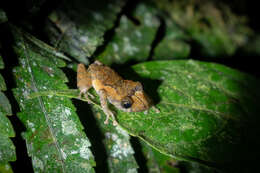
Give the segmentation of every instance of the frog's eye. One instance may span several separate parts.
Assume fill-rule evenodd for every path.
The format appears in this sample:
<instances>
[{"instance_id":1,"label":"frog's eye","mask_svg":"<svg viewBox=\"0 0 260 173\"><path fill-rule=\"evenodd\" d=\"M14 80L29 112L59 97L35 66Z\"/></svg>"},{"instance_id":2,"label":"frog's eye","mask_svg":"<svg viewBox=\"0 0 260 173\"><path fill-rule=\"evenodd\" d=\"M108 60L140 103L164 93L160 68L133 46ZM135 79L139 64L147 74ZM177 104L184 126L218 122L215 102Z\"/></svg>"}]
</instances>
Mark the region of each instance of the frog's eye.
<instances>
[{"instance_id":1,"label":"frog's eye","mask_svg":"<svg viewBox=\"0 0 260 173\"><path fill-rule=\"evenodd\" d=\"M126 109L130 108L132 105L132 100L128 97L127 97L123 99L121 103L121 106Z\"/></svg>"},{"instance_id":2,"label":"frog's eye","mask_svg":"<svg viewBox=\"0 0 260 173\"><path fill-rule=\"evenodd\" d=\"M126 109L131 107L132 105L132 104L128 102L124 102L122 105L125 109L126 107Z\"/></svg>"}]
</instances>

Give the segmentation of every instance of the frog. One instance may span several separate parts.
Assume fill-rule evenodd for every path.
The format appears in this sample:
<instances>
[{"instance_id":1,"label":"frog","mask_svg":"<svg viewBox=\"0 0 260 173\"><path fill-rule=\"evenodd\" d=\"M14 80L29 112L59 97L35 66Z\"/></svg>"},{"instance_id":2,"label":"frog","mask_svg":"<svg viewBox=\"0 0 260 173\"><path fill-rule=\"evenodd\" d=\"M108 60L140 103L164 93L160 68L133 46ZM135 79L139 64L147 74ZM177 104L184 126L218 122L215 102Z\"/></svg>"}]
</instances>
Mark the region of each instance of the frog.
<instances>
[{"instance_id":1,"label":"frog","mask_svg":"<svg viewBox=\"0 0 260 173\"><path fill-rule=\"evenodd\" d=\"M108 106L108 102L115 106L116 108L125 112L140 112L144 111L146 115L148 108L149 110L152 106L158 114L159 110L153 106L153 102L147 95L144 91L141 83L137 81L127 80L123 79L120 75L111 68L107 66L96 60L95 62L89 65L87 69L84 64L80 63L77 67L77 86L80 92L79 97L83 95L89 104L91 104L94 102L90 99L95 97L89 93L89 89L94 88L99 97L102 110L106 114L106 118L103 124L108 124L109 120L109 117L111 117L113 121L114 126L118 125L118 122L116 121L114 113L110 110Z\"/></svg>"}]
</instances>

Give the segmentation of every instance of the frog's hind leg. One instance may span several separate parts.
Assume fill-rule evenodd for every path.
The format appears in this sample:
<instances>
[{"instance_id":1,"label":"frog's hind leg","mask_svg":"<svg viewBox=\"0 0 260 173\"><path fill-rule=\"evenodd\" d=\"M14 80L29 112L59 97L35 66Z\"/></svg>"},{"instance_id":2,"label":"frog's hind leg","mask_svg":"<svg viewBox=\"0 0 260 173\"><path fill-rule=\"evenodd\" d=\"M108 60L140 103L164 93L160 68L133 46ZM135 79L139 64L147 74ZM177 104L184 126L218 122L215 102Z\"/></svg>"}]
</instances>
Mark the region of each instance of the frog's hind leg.
<instances>
[{"instance_id":1,"label":"frog's hind leg","mask_svg":"<svg viewBox=\"0 0 260 173\"><path fill-rule=\"evenodd\" d=\"M94 103L87 97L89 96L93 98L95 97L92 94L88 93L88 90L92 87L92 83L90 74L89 73L86 69L84 65L85 64L79 64L77 68L77 87L78 87L80 91L79 97L80 99L83 93L85 97L89 104L90 103Z\"/></svg>"},{"instance_id":2,"label":"frog's hind leg","mask_svg":"<svg viewBox=\"0 0 260 173\"><path fill-rule=\"evenodd\" d=\"M99 97L100 95L100 99L101 105L103 110L106 115L106 121L105 119L104 124L108 124L109 118L111 116L113 120L113 125L115 126L119 124L117 122L112 111L110 110L109 109L107 104L107 100L106 91L102 89L98 91Z\"/></svg>"}]
</instances>

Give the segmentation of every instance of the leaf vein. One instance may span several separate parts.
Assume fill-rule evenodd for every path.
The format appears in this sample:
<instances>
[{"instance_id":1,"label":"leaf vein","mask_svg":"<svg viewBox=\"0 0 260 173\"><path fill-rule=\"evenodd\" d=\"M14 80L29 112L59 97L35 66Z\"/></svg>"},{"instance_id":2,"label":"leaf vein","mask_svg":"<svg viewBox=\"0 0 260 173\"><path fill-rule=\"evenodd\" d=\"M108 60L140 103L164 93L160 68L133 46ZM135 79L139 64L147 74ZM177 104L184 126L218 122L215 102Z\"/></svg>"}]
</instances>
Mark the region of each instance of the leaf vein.
<instances>
[{"instance_id":1,"label":"leaf vein","mask_svg":"<svg viewBox=\"0 0 260 173\"><path fill-rule=\"evenodd\" d=\"M50 131L50 135L51 134L54 141L55 146L59 154L60 159L62 162L62 169L64 173L66 172L65 170L64 163L64 159L63 159L59 144L58 143L56 137L54 133L54 131L50 124L50 120L48 116L48 114L45 108L43 101L41 97L37 97L37 99L41 108L45 118L47 122L47 125ZM32 82L33 90L36 92L38 92L38 88L36 87L36 83L33 75L31 66L30 63L29 56L27 52L27 46L26 48L27 43L25 42L24 41L22 37L23 44L24 42L25 47L23 47L25 55L25 57L27 65L31 70L29 71L28 71L30 75Z\"/></svg>"}]
</instances>

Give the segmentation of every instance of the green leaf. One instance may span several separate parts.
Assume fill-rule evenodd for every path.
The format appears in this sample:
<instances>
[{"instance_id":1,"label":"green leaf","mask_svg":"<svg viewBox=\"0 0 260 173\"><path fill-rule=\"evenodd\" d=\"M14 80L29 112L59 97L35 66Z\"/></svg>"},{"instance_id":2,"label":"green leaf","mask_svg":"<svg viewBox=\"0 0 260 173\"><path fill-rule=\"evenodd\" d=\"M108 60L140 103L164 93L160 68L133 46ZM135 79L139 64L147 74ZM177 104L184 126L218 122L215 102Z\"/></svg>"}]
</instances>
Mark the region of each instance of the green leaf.
<instances>
[{"instance_id":1,"label":"green leaf","mask_svg":"<svg viewBox=\"0 0 260 173\"><path fill-rule=\"evenodd\" d=\"M67 81L65 74L57 67L62 67L66 64L59 59L48 56L47 52L45 56L29 48L32 43L25 39L21 31L12 26L14 38L14 49L18 57L20 66L13 69L17 87L13 90L16 100L17 98L21 112L17 115L27 129L23 136L26 141L28 153L32 160L33 167L35 172L94 172L94 169L91 167L95 165L93 156L89 148L91 144L83 131L83 127L80 122L79 118L77 117L75 108L71 102L70 99L62 97L40 97L33 99L28 99L28 95L33 92L46 90L49 89L67 89L67 86L63 83Z\"/></svg>"},{"instance_id":2,"label":"green leaf","mask_svg":"<svg viewBox=\"0 0 260 173\"><path fill-rule=\"evenodd\" d=\"M232 12L229 6L223 2L207 1L195 1L191 0L183 1L166 1L168 0L157 1L153 0L159 7L168 12L172 19L173 20L186 31L189 36L199 45L198 51L207 56L221 57L223 55L229 56L234 54L237 49L241 46L247 44L248 37L252 34L251 29L247 26L246 22L247 20L245 16L239 16Z\"/></svg>"},{"instance_id":3,"label":"green leaf","mask_svg":"<svg viewBox=\"0 0 260 173\"><path fill-rule=\"evenodd\" d=\"M0 91L5 91L7 89L6 86L5 82L4 81L4 77L3 79L2 75L0 75ZM0 58L1 60L1 56Z\"/></svg>"},{"instance_id":4,"label":"green leaf","mask_svg":"<svg viewBox=\"0 0 260 173\"><path fill-rule=\"evenodd\" d=\"M0 8L0 24L1 24L8 21L8 19L5 12Z\"/></svg>"},{"instance_id":5,"label":"green leaf","mask_svg":"<svg viewBox=\"0 0 260 173\"><path fill-rule=\"evenodd\" d=\"M52 23L47 25L46 30L50 40L52 44L60 50L70 55L75 58L79 61L88 65L88 61L87 57L89 57L93 54L97 47L103 43L103 36L106 31L112 27L117 16L125 2L118 0L112 0L108 1L104 0L91 1L79 0L72 1L64 1L59 4L59 8L52 13L49 18Z\"/></svg>"},{"instance_id":6,"label":"green leaf","mask_svg":"<svg viewBox=\"0 0 260 173\"><path fill-rule=\"evenodd\" d=\"M15 132L14 131L11 123L2 110L0 110L0 164L6 164L10 161L14 161L16 160L15 147L12 142L10 138L15 136ZM5 102L4 104L10 106L9 102L2 92L0 92L0 105L1 107L4 105L1 103Z\"/></svg>"},{"instance_id":7,"label":"green leaf","mask_svg":"<svg viewBox=\"0 0 260 173\"><path fill-rule=\"evenodd\" d=\"M92 109L95 116L97 120L97 124L99 125L101 131L104 135L104 139L103 142L107 152L108 158L108 164L110 172L137 172L138 166L133 155L134 152L129 141L129 136L125 130L118 126L116 127L111 124L105 125L104 123L106 115L104 114L102 109L98 102L97 95L92 88L90 91L96 97L94 101L95 105ZM87 102L84 98L79 98L79 89L69 89L67 90L51 90L35 92L27 96L31 99L42 96L50 96L48 97L58 96L78 99Z\"/></svg>"},{"instance_id":8,"label":"green leaf","mask_svg":"<svg viewBox=\"0 0 260 173\"><path fill-rule=\"evenodd\" d=\"M128 73L130 75L137 73L144 86L145 91L152 97L156 104L156 107L160 109L161 113L157 114L151 109L148 114L140 113L129 113L118 111L117 117L119 124L131 134L139 137L161 152L177 159L199 162L210 166L235 164L238 161L249 159L250 155L247 146L258 132L257 125L253 123L259 121L256 117L260 109L256 107L259 97L259 82L251 76L226 67L218 64L191 61L161 61L149 62L133 66L133 71ZM257 149L251 145L254 149Z\"/></svg>"},{"instance_id":9,"label":"green leaf","mask_svg":"<svg viewBox=\"0 0 260 173\"><path fill-rule=\"evenodd\" d=\"M0 91L0 112L6 115L10 115L12 114L11 107L11 106L8 100L4 94L4 93Z\"/></svg>"},{"instance_id":10,"label":"green leaf","mask_svg":"<svg viewBox=\"0 0 260 173\"><path fill-rule=\"evenodd\" d=\"M157 10L153 8L146 4L139 3L133 12L133 18L137 19L141 23L137 25L127 18L127 16L123 15L120 20L120 26L116 29L115 34L101 55L99 55L98 59L105 64L108 65L115 63L118 64L122 64L128 61L143 61L148 58L152 43L155 38L156 32L160 24L159 20L156 16Z\"/></svg>"},{"instance_id":11,"label":"green leaf","mask_svg":"<svg viewBox=\"0 0 260 173\"><path fill-rule=\"evenodd\" d=\"M14 161L16 160L15 149L15 148L10 138L9 137L11 136L6 136L6 134L2 134L2 130L1 129L0 136L0 164L6 164L10 161ZM3 116L4 115L0 114L0 118L3 118ZM1 120L1 124L0 126L2 126L2 122ZM8 126L8 128L13 128L9 126Z\"/></svg>"},{"instance_id":12,"label":"green leaf","mask_svg":"<svg viewBox=\"0 0 260 173\"><path fill-rule=\"evenodd\" d=\"M12 142L10 138L15 136L15 132L14 131L11 123L7 117L5 116L8 115L12 115L11 106L9 102L9 101L5 95L5 94L1 91L6 89L5 83L3 78L0 73L0 76L0 101L0 172L7 172L8 168L8 162L10 161L14 161L16 160L15 147ZM0 57L1 62L2 61L2 57ZM4 66L3 64L2 68ZM3 171L1 171L2 168Z\"/></svg>"},{"instance_id":13,"label":"green leaf","mask_svg":"<svg viewBox=\"0 0 260 173\"><path fill-rule=\"evenodd\" d=\"M95 105L92 110L98 122L98 124L102 133L104 134L104 138L103 142L107 152L108 160L109 172L113 173L126 172L137 173L137 170L138 166L135 160L134 155L134 151L129 140L130 138L127 132L124 130L119 126L113 126L112 123L107 124L104 124L105 119L106 115L103 113L102 109L98 109Z\"/></svg>"},{"instance_id":14,"label":"green leaf","mask_svg":"<svg viewBox=\"0 0 260 173\"><path fill-rule=\"evenodd\" d=\"M0 91L5 91L6 89L6 85L4 80L1 74L0 76ZM1 51L0 53L0 69L4 69L4 63L2 58ZM1 49L1 42L0 44L0 51Z\"/></svg>"},{"instance_id":15,"label":"green leaf","mask_svg":"<svg viewBox=\"0 0 260 173\"><path fill-rule=\"evenodd\" d=\"M48 56L53 56L54 58L58 58L56 57L69 61L71 61L71 59L62 53L58 51L54 48L43 42L44 41L39 40L33 36L25 32L19 32L23 34L24 38L29 40L29 41L34 44L30 44L30 48L33 49L39 53L43 54L44 55L48 53L51 54Z\"/></svg>"},{"instance_id":16,"label":"green leaf","mask_svg":"<svg viewBox=\"0 0 260 173\"><path fill-rule=\"evenodd\" d=\"M165 59L163 60L177 59L181 59L186 58L189 56L190 52L190 46L184 41L188 39L188 38L185 34L185 32L178 27L177 26L176 24L165 16L166 20L166 31L165 35L155 48L154 51L153 59L156 60L160 60Z\"/></svg>"},{"instance_id":17,"label":"green leaf","mask_svg":"<svg viewBox=\"0 0 260 173\"><path fill-rule=\"evenodd\" d=\"M142 151L147 161L147 165L149 173L180 173L180 169L176 167L174 167L178 165L178 161L177 161L169 156L162 154L145 143L146 142L140 141L142 147Z\"/></svg>"},{"instance_id":18,"label":"green leaf","mask_svg":"<svg viewBox=\"0 0 260 173\"><path fill-rule=\"evenodd\" d=\"M0 54L0 69L3 69L4 68L4 64L2 58L1 51ZM0 50L1 48L1 42L0 44Z\"/></svg>"},{"instance_id":19,"label":"green leaf","mask_svg":"<svg viewBox=\"0 0 260 173\"><path fill-rule=\"evenodd\" d=\"M3 173L13 173L13 172L10 165L8 163L4 164L1 164L0 162L0 172Z\"/></svg>"},{"instance_id":20,"label":"green leaf","mask_svg":"<svg viewBox=\"0 0 260 173\"><path fill-rule=\"evenodd\" d=\"M161 153L143 142L144 141L140 141L142 148L142 150L147 161L147 165L149 172L150 173L159 173L157 172L164 173L179 173L183 172L194 173L212 173L216 172L216 169L208 167L205 166L195 162L179 161L176 160L171 157Z\"/></svg>"}]
</instances>

